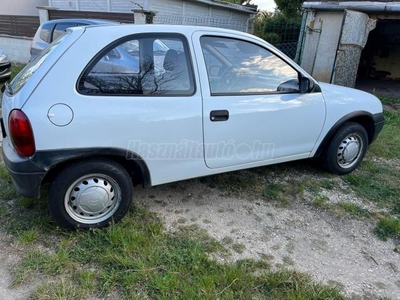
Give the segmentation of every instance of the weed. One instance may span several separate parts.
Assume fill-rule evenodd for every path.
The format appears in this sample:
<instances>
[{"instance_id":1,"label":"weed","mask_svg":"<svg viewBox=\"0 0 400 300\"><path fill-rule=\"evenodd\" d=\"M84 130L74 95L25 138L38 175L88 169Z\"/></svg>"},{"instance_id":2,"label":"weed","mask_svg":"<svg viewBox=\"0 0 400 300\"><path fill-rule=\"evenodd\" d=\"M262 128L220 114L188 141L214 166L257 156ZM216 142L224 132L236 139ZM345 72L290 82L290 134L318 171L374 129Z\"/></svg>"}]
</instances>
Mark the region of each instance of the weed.
<instances>
[{"instance_id":1,"label":"weed","mask_svg":"<svg viewBox=\"0 0 400 300\"><path fill-rule=\"evenodd\" d=\"M264 190L264 197L266 197L268 199L276 200L282 197L282 192L284 188L283 184L277 183L273 183L267 185Z\"/></svg>"},{"instance_id":2,"label":"weed","mask_svg":"<svg viewBox=\"0 0 400 300\"><path fill-rule=\"evenodd\" d=\"M374 232L379 238L383 240L387 240L387 238L392 238L399 239L400 237L400 220L394 217L387 217L387 218L379 220L376 227Z\"/></svg>"},{"instance_id":3,"label":"weed","mask_svg":"<svg viewBox=\"0 0 400 300\"><path fill-rule=\"evenodd\" d=\"M25 231L22 231L18 238L19 243L24 244L31 244L37 241L39 234L38 230L34 229L29 229Z\"/></svg>"},{"instance_id":4,"label":"weed","mask_svg":"<svg viewBox=\"0 0 400 300\"><path fill-rule=\"evenodd\" d=\"M400 193L400 178L398 170L385 164L366 160L359 168L357 171L343 177L343 180L361 197L369 200L384 208L391 210L395 214L400 206L400 199L398 196Z\"/></svg>"},{"instance_id":5,"label":"weed","mask_svg":"<svg viewBox=\"0 0 400 300\"><path fill-rule=\"evenodd\" d=\"M236 243L232 245L232 249L236 252L240 254L243 253L246 247L242 244L238 243Z\"/></svg>"},{"instance_id":6,"label":"weed","mask_svg":"<svg viewBox=\"0 0 400 300\"><path fill-rule=\"evenodd\" d=\"M318 197L313 200L313 204L317 207L321 208L325 208L329 205L327 205L327 200L329 200L328 197L324 196L320 196L320 194Z\"/></svg>"},{"instance_id":7,"label":"weed","mask_svg":"<svg viewBox=\"0 0 400 300\"><path fill-rule=\"evenodd\" d=\"M360 217L367 217L367 218L371 216L370 212L368 210L361 207L360 206L353 203L343 202L341 202L337 204L336 207L341 210L352 215Z\"/></svg>"}]
</instances>

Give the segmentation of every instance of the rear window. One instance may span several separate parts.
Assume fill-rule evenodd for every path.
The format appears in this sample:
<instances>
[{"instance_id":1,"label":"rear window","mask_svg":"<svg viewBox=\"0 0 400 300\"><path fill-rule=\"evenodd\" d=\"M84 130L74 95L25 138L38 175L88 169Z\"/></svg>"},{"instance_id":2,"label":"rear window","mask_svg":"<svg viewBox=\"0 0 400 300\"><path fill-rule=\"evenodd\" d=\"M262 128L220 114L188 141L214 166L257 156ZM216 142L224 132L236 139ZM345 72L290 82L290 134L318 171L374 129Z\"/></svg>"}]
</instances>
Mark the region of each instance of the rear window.
<instances>
[{"instance_id":1,"label":"rear window","mask_svg":"<svg viewBox=\"0 0 400 300\"><path fill-rule=\"evenodd\" d=\"M16 94L26 83L29 79L35 72L43 63L49 54L54 51L60 43L61 43L65 36L63 36L48 47L44 50L36 57L24 67L12 81L9 86L9 92L12 94Z\"/></svg>"}]
</instances>

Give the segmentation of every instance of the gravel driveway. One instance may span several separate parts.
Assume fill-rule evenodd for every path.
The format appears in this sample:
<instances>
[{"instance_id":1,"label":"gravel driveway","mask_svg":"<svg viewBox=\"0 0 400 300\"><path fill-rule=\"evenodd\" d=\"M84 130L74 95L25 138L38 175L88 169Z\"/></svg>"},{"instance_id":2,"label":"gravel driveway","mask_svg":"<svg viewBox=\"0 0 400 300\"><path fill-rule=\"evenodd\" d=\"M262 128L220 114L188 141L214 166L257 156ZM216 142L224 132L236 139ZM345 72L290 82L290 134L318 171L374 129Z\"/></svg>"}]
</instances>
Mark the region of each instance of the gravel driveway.
<instances>
[{"instance_id":1,"label":"gravel driveway","mask_svg":"<svg viewBox=\"0 0 400 300\"><path fill-rule=\"evenodd\" d=\"M173 230L180 225L194 225L206 230L210 235L225 244L231 250L232 256L217 259L228 261L249 258L268 260L273 268L283 267L303 271L312 275L315 280L340 286L346 295L364 299L376 299L380 297L389 297L393 299L400 299L400 254L393 251L396 246L393 241L382 242L372 234L373 226L370 222L355 219L350 216L339 217L328 211L319 210L308 203L306 196L288 207L281 207L267 202L263 199L255 199L249 200L220 196L218 190L196 181L189 181L136 191L136 199L141 199L140 203L152 211L157 212L163 219L168 230ZM332 193L331 198L342 196Z\"/></svg>"}]
</instances>

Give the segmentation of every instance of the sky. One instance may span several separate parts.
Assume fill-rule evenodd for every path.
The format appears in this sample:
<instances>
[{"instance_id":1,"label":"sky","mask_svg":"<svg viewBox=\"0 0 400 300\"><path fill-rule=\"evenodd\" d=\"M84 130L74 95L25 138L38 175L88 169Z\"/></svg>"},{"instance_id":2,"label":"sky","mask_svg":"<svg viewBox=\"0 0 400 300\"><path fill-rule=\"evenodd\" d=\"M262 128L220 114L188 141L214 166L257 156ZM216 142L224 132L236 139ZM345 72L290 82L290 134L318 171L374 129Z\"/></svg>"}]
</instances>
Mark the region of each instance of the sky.
<instances>
[{"instance_id":1,"label":"sky","mask_svg":"<svg viewBox=\"0 0 400 300\"><path fill-rule=\"evenodd\" d=\"M251 3L257 5L259 10L263 10L274 11L275 5L276 7L274 0L252 0Z\"/></svg>"}]
</instances>

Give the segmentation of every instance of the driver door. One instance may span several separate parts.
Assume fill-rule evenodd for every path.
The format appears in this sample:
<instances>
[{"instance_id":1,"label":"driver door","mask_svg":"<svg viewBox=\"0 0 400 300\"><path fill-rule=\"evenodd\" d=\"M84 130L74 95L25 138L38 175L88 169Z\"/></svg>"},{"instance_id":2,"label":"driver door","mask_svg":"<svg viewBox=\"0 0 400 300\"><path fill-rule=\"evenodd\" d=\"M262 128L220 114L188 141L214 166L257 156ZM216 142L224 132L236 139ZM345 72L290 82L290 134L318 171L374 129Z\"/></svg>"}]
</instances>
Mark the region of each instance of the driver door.
<instances>
[{"instance_id":1,"label":"driver door","mask_svg":"<svg viewBox=\"0 0 400 300\"><path fill-rule=\"evenodd\" d=\"M305 158L309 156L322 129L325 118L325 104L321 92L300 93L299 86L300 73L289 63L263 46L243 38L220 36L202 36L202 32L197 32L194 36L197 57L202 85L203 107L203 120L205 160L207 166L212 169L247 164L257 165L281 161Z\"/></svg>"}]
</instances>

